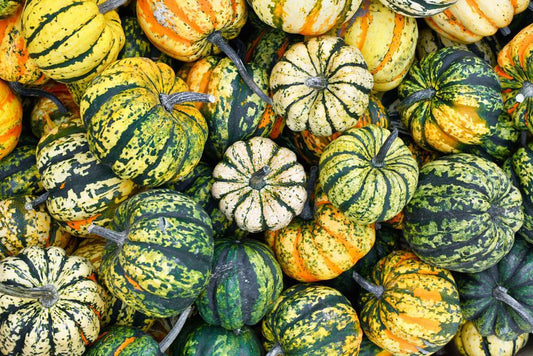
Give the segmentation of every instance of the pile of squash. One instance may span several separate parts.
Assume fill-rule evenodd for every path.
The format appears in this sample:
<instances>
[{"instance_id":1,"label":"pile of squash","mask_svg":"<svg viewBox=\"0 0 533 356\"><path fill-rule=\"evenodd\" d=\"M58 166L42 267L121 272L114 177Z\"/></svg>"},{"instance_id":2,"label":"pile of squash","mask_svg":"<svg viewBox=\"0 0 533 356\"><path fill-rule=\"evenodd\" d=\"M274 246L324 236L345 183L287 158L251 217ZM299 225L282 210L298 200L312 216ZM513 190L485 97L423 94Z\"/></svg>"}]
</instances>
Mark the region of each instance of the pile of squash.
<instances>
[{"instance_id":1,"label":"pile of squash","mask_svg":"<svg viewBox=\"0 0 533 356\"><path fill-rule=\"evenodd\" d=\"M533 5L526 0L90 0L0 0L0 354L5 355L328 355L459 355L514 356L526 345L533 326Z\"/></svg>"}]
</instances>

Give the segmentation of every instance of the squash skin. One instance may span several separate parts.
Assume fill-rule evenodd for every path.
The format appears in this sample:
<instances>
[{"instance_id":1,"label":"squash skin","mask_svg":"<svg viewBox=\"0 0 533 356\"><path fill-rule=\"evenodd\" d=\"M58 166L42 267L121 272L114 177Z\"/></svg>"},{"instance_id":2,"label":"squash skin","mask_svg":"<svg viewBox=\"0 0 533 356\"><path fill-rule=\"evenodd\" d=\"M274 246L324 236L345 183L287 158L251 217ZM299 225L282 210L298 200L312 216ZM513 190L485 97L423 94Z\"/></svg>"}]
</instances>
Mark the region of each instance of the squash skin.
<instances>
[{"instance_id":1,"label":"squash skin","mask_svg":"<svg viewBox=\"0 0 533 356\"><path fill-rule=\"evenodd\" d=\"M388 7L392 10L405 16L412 17L423 17L421 18L432 16L444 11L458 1L456 0L384 0L380 0L384 5Z\"/></svg>"},{"instance_id":2,"label":"squash skin","mask_svg":"<svg viewBox=\"0 0 533 356\"><path fill-rule=\"evenodd\" d=\"M35 150L35 146L31 145L19 145L8 155L0 161L0 199L5 199L17 195L32 194L36 195L44 190L43 189L36 163Z\"/></svg>"},{"instance_id":3,"label":"squash skin","mask_svg":"<svg viewBox=\"0 0 533 356\"><path fill-rule=\"evenodd\" d=\"M3 18L13 15L20 7L22 7L23 0L2 0L0 3L0 19Z\"/></svg>"},{"instance_id":4,"label":"squash skin","mask_svg":"<svg viewBox=\"0 0 533 356\"><path fill-rule=\"evenodd\" d=\"M22 129L22 117L23 113L21 101L11 90L5 82L0 80L0 160L2 159L14 150L18 142Z\"/></svg>"},{"instance_id":5,"label":"squash skin","mask_svg":"<svg viewBox=\"0 0 533 356\"><path fill-rule=\"evenodd\" d=\"M164 354L160 351L158 343L149 335L139 329L125 326L112 326L101 334L96 342L89 348L85 354L87 356L111 355L116 356L134 356L138 355L155 356L163 356Z\"/></svg>"}]
</instances>

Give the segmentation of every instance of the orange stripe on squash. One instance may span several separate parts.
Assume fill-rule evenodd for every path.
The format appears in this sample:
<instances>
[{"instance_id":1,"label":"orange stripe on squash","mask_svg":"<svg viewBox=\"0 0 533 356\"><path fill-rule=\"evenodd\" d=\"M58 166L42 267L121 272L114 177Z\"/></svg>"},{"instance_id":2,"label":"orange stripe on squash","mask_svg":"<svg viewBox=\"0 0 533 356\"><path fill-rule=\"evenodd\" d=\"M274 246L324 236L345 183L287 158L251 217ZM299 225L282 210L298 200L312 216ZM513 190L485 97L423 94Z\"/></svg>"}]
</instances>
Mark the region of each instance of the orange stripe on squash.
<instances>
[{"instance_id":1,"label":"orange stripe on squash","mask_svg":"<svg viewBox=\"0 0 533 356\"><path fill-rule=\"evenodd\" d=\"M179 35L174 31L165 27L157 22L150 8L145 0L138 0L137 5L142 11L144 20L148 23L150 27L150 31L154 34L155 37L161 37L161 35L165 35L171 39L186 45L191 45L192 41Z\"/></svg>"},{"instance_id":2,"label":"orange stripe on squash","mask_svg":"<svg viewBox=\"0 0 533 356\"><path fill-rule=\"evenodd\" d=\"M142 287L134 280L129 276L126 274L124 274L124 276L128 282L132 285L134 289L141 291L143 291Z\"/></svg>"},{"instance_id":3,"label":"orange stripe on squash","mask_svg":"<svg viewBox=\"0 0 533 356\"><path fill-rule=\"evenodd\" d=\"M386 336L399 344L402 351L405 351L413 353L418 353L418 350L415 345L414 345L408 341L401 338L392 333L389 329L385 330L385 332Z\"/></svg>"},{"instance_id":4,"label":"orange stripe on squash","mask_svg":"<svg viewBox=\"0 0 533 356\"><path fill-rule=\"evenodd\" d=\"M394 20L395 25L394 27L392 41L385 56L378 66L371 71L371 74L375 74L384 68L391 60L393 56L397 55L398 50L400 46L401 38L402 38L401 33L403 32L405 25L406 20L404 15L396 14Z\"/></svg>"},{"instance_id":5,"label":"orange stripe on squash","mask_svg":"<svg viewBox=\"0 0 533 356\"><path fill-rule=\"evenodd\" d=\"M97 214L87 219L86 219L74 221L70 221L66 222L67 225L73 229L77 231L79 231L81 227L89 225L99 216L102 214Z\"/></svg>"},{"instance_id":6,"label":"orange stripe on squash","mask_svg":"<svg viewBox=\"0 0 533 356\"><path fill-rule=\"evenodd\" d=\"M401 313L397 315L406 322L411 324L415 324L419 325L423 328L436 333L441 331L440 323L437 321L422 317L415 317L402 313Z\"/></svg>"},{"instance_id":7,"label":"orange stripe on squash","mask_svg":"<svg viewBox=\"0 0 533 356\"><path fill-rule=\"evenodd\" d=\"M494 27L497 29L499 26L493 22L493 20L489 17L480 9L478 4L477 1L473 0L466 0L469 6L478 14L479 14L482 19L484 19Z\"/></svg>"},{"instance_id":8,"label":"orange stripe on squash","mask_svg":"<svg viewBox=\"0 0 533 356\"><path fill-rule=\"evenodd\" d=\"M413 295L418 298L425 300L442 301L442 297L439 291L429 291L422 288L415 288L413 291Z\"/></svg>"},{"instance_id":9,"label":"orange stripe on squash","mask_svg":"<svg viewBox=\"0 0 533 356\"><path fill-rule=\"evenodd\" d=\"M313 275L304 267L303 262L298 249L302 235L303 235L301 227L299 227L297 233L297 237L294 241L292 257L292 261L295 263L298 268L300 273L297 277L301 280L305 282L315 282L320 280Z\"/></svg>"},{"instance_id":10,"label":"orange stripe on squash","mask_svg":"<svg viewBox=\"0 0 533 356\"><path fill-rule=\"evenodd\" d=\"M116 356L120 354L128 345L135 341L136 337L132 336L133 337L126 338L122 344L116 349L113 355Z\"/></svg>"}]
</instances>

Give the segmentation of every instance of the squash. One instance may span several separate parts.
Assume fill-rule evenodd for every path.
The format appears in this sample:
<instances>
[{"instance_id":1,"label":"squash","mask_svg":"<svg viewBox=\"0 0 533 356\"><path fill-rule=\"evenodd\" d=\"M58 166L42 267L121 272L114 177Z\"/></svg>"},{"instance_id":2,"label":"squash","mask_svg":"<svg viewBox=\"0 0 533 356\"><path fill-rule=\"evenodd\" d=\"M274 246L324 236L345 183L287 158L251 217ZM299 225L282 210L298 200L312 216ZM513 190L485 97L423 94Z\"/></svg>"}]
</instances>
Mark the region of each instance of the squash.
<instances>
[{"instance_id":1,"label":"squash","mask_svg":"<svg viewBox=\"0 0 533 356\"><path fill-rule=\"evenodd\" d=\"M215 199L220 199L219 207L228 219L235 221L239 228L251 232L258 232L268 230L278 230L288 225L293 217L301 213L307 196L305 188L306 176L303 166L297 162L296 155L288 149L277 145L271 139L260 137L254 137L246 141L238 141L227 149L221 162L216 165L213 171L214 183L210 191Z\"/></svg>"},{"instance_id":2,"label":"squash","mask_svg":"<svg viewBox=\"0 0 533 356\"><path fill-rule=\"evenodd\" d=\"M211 325L220 325L226 329L238 332L245 325L252 326L260 322L263 317L271 310L275 301L279 296L283 288L283 277L281 269L272 252L264 243L250 239L237 240L227 239L220 239L215 242L214 262L212 275L207 286L195 302L201 317Z\"/></svg>"},{"instance_id":3,"label":"squash","mask_svg":"<svg viewBox=\"0 0 533 356\"><path fill-rule=\"evenodd\" d=\"M0 199L5 199L17 195L22 195L26 194L33 195L41 193L43 189L36 163L35 150L37 149L32 145L19 145L8 155L4 158L0 160Z\"/></svg>"},{"instance_id":4,"label":"squash","mask_svg":"<svg viewBox=\"0 0 533 356\"><path fill-rule=\"evenodd\" d=\"M271 312L264 317L262 324L262 332L265 339L265 349L270 350L270 355L296 355L303 354L311 356L336 355L340 356L357 355L361 341L362 333L356 312L346 298L339 292L332 288L313 284L297 284L285 290L277 300Z\"/></svg>"},{"instance_id":5,"label":"squash","mask_svg":"<svg viewBox=\"0 0 533 356\"><path fill-rule=\"evenodd\" d=\"M416 44L418 36L418 27L415 19L396 13L385 6L378 0L363 0L359 9L349 20L337 26L327 33L342 38L347 44L358 48L361 52L370 72L373 76L374 82L373 90L380 92L392 90L397 87L406 75L415 57Z\"/></svg>"},{"instance_id":6,"label":"squash","mask_svg":"<svg viewBox=\"0 0 533 356\"><path fill-rule=\"evenodd\" d=\"M116 59L120 50L124 44L124 34L118 14L107 7L115 0L86 0L74 2L66 0L27 0L22 15L21 24L29 55L35 64L46 76L59 82L68 83L79 81L89 81Z\"/></svg>"},{"instance_id":7,"label":"squash","mask_svg":"<svg viewBox=\"0 0 533 356\"><path fill-rule=\"evenodd\" d=\"M403 125L411 132L415 142L423 148L430 150L435 150L445 153L459 153L464 145L475 145L480 144L483 137L490 134L497 121L503 106L500 83L497 76L488 63L471 53L454 47L445 47L435 52L429 53L419 63L415 63L411 68L408 75L398 88L398 96L401 101L398 107Z\"/></svg>"},{"instance_id":8,"label":"squash","mask_svg":"<svg viewBox=\"0 0 533 356\"><path fill-rule=\"evenodd\" d=\"M387 220L399 213L411 198L415 191L418 180L418 166L410 151L397 136L397 130L392 133L388 130L374 125L368 125L360 128L353 128L345 132L325 148L319 162L319 176L320 182L329 200L350 219L359 224L369 224Z\"/></svg>"},{"instance_id":9,"label":"squash","mask_svg":"<svg viewBox=\"0 0 533 356\"><path fill-rule=\"evenodd\" d=\"M190 172L200 159L207 136L207 125L202 115L189 101L191 96L186 93L177 95L188 90L187 85L180 79L175 77L172 68L163 63L156 63L146 58L137 57L121 59L115 62L94 79L84 95L80 104L80 112L87 131L87 140L91 151L102 164L110 167L116 175L124 179L130 179L143 186L157 186L184 176ZM193 99L213 100L210 96L194 95Z\"/></svg>"},{"instance_id":10,"label":"squash","mask_svg":"<svg viewBox=\"0 0 533 356\"><path fill-rule=\"evenodd\" d=\"M94 342L84 355L87 356L101 356L105 355L122 356L134 355L157 356L165 355L160 351L158 343L149 335L141 330L133 327L113 325L99 336L98 340Z\"/></svg>"},{"instance_id":11,"label":"squash","mask_svg":"<svg viewBox=\"0 0 533 356\"><path fill-rule=\"evenodd\" d=\"M420 171L418 187L413 197L404 210L405 215L403 225L404 236L412 250L424 261L449 270L472 273L482 271L494 265L509 252L513 244L515 234L523 224L522 199L520 192L511 182L502 169L492 162L472 154L460 153L441 157L425 165Z\"/></svg>"},{"instance_id":12,"label":"squash","mask_svg":"<svg viewBox=\"0 0 533 356\"><path fill-rule=\"evenodd\" d=\"M403 15L411 17L428 17L442 12L454 4L458 0L380 0L381 2L392 10Z\"/></svg>"},{"instance_id":13,"label":"squash","mask_svg":"<svg viewBox=\"0 0 533 356\"><path fill-rule=\"evenodd\" d=\"M522 333L531 333L533 329L532 277L533 263L533 246L517 236L513 247L503 260L488 269L475 273L457 274L457 280L461 301L461 306L465 319L472 321L476 328L482 336L496 335L500 339L507 341L516 340Z\"/></svg>"},{"instance_id":14,"label":"squash","mask_svg":"<svg viewBox=\"0 0 533 356\"><path fill-rule=\"evenodd\" d=\"M0 18L2 18L10 16L14 13L17 12L15 11L21 7L22 7L23 0L3 0L0 6Z\"/></svg>"},{"instance_id":15,"label":"squash","mask_svg":"<svg viewBox=\"0 0 533 356\"><path fill-rule=\"evenodd\" d=\"M462 317L458 290L452 274L446 270L424 262L419 259L411 252L400 250L396 250L380 260L373 270L371 277L368 281L354 272L354 278L361 287L366 290L361 296L361 309L360 313L361 325L365 334L373 343L395 355L426 355L436 352L449 342L454 337L462 321Z\"/></svg>"},{"instance_id":16,"label":"squash","mask_svg":"<svg viewBox=\"0 0 533 356\"><path fill-rule=\"evenodd\" d=\"M8 85L4 81L0 80L0 161L11 152L13 151L17 144L22 130L22 105L20 99L13 93Z\"/></svg>"},{"instance_id":17,"label":"squash","mask_svg":"<svg viewBox=\"0 0 533 356\"><path fill-rule=\"evenodd\" d=\"M341 38L330 36L320 36L292 45L274 66L270 76L270 85L273 95L273 107L276 113L285 118L287 127L294 131L301 131L307 129L317 136L329 136L338 131L342 132L355 125L363 114L368 105L368 96L373 85L373 79L359 50L344 43Z\"/></svg>"},{"instance_id":18,"label":"squash","mask_svg":"<svg viewBox=\"0 0 533 356\"><path fill-rule=\"evenodd\" d=\"M97 338L100 328L99 316L104 312L105 304L102 298L102 288L94 281L93 269L88 261L80 257L66 255L64 250L58 247L51 247L44 249L34 246L30 246L21 251L18 255L7 257L0 261L0 352L4 355L25 355L29 356L48 355L82 355L88 345Z\"/></svg>"},{"instance_id":19,"label":"squash","mask_svg":"<svg viewBox=\"0 0 533 356\"><path fill-rule=\"evenodd\" d=\"M465 322L459 329L453 340L453 344L457 353L463 356L515 356L521 349L525 347L528 340L529 334L527 333L521 334L516 340L507 341L500 339L495 335L491 335L484 337L480 335L472 322Z\"/></svg>"}]
</instances>

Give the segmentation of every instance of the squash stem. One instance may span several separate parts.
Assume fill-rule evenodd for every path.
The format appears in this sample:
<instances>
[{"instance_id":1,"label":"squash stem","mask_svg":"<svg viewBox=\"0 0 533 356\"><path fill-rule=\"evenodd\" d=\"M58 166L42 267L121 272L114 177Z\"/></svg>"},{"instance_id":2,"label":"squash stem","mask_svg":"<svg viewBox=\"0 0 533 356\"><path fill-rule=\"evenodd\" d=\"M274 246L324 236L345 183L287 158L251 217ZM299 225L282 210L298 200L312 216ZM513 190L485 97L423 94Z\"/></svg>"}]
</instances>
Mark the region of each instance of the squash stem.
<instances>
[{"instance_id":1,"label":"squash stem","mask_svg":"<svg viewBox=\"0 0 533 356\"><path fill-rule=\"evenodd\" d=\"M249 186L253 189L257 190L261 190L266 184L264 178L269 174L271 170L269 166L265 165L260 169L252 174L249 180Z\"/></svg>"},{"instance_id":2,"label":"squash stem","mask_svg":"<svg viewBox=\"0 0 533 356\"><path fill-rule=\"evenodd\" d=\"M88 232L96 235L116 244L121 247L126 239L128 233L124 232L119 232L108 229L97 225L91 224L88 228Z\"/></svg>"},{"instance_id":3,"label":"squash stem","mask_svg":"<svg viewBox=\"0 0 533 356\"><path fill-rule=\"evenodd\" d=\"M522 147L526 148L527 146L528 132L526 131L522 131L520 135L520 143L521 147Z\"/></svg>"},{"instance_id":4,"label":"squash stem","mask_svg":"<svg viewBox=\"0 0 533 356\"><path fill-rule=\"evenodd\" d=\"M519 91L515 98L518 103L521 103L527 98L533 97L533 83L532 83L528 81L524 81L522 88Z\"/></svg>"},{"instance_id":5,"label":"squash stem","mask_svg":"<svg viewBox=\"0 0 533 356\"><path fill-rule=\"evenodd\" d=\"M41 89L33 88L26 87L20 83L16 82L9 82L8 84L11 89L18 94L22 96L42 97L46 98L50 100L57 106L60 113L65 114L68 112L67 108L63 104L55 95L46 91Z\"/></svg>"},{"instance_id":6,"label":"squash stem","mask_svg":"<svg viewBox=\"0 0 533 356\"><path fill-rule=\"evenodd\" d=\"M281 346L278 342L266 355L267 356L272 356L285 355Z\"/></svg>"},{"instance_id":7,"label":"squash stem","mask_svg":"<svg viewBox=\"0 0 533 356\"><path fill-rule=\"evenodd\" d=\"M511 34L511 31L509 27L507 26L504 27L499 29L500 33L504 36L507 36Z\"/></svg>"},{"instance_id":8,"label":"squash stem","mask_svg":"<svg viewBox=\"0 0 533 356\"><path fill-rule=\"evenodd\" d=\"M226 54L229 58L235 65L239 73L244 81L252 91L260 97L264 101L268 104L272 106L272 99L259 88L257 84L253 80L247 71L245 66L243 62L239 56L222 36L220 31L214 31L207 37L207 41L219 47L220 50Z\"/></svg>"},{"instance_id":9,"label":"squash stem","mask_svg":"<svg viewBox=\"0 0 533 356\"><path fill-rule=\"evenodd\" d=\"M324 90L327 86L328 83L326 78L322 76L318 76L314 77L310 77L306 78L305 83L305 85L313 89L318 90Z\"/></svg>"},{"instance_id":10,"label":"squash stem","mask_svg":"<svg viewBox=\"0 0 533 356\"><path fill-rule=\"evenodd\" d=\"M318 177L318 166L314 166L310 167L309 175L309 179L307 183L306 189L307 197L302 211L299 216L305 220L309 220L313 219L314 215L314 203L311 201L314 189L315 189L316 181Z\"/></svg>"},{"instance_id":11,"label":"squash stem","mask_svg":"<svg viewBox=\"0 0 533 356\"><path fill-rule=\"evenodd\" d=\"M179 92L170 94L162 93L159 94L160 103L168 112L172 111L174 106L180 104L188 102L193 102L214 103L216 99L213 95L209 94L193 92L189 92Z\"/></svg>"},{"instance_id":12,"label":"squash stem","mask_svg":"<svg viewBox=\"0 0 533 356\"><path fill-rule=\"evenodd\" d=\"M17 286L13 286L0 283L0 293L14 297L21 298L25 298L38 299L45 308L49 308L55 304L59 298L57 290L54 285L47 285L40 287L30 288Z\"/></svg>"},{"instance_id":13,"label":"squash stem","mask_svg":"<svg viewBox=\"0 0 533 356\"><path fill-rule=\"evenodd\" d=\"M104 14L108 12L116 9L128 1L126 0L108 0L98 5L98 9L101 14Z\"/></svg>"},{"instance_id":14,"label":"squash stem","mask_svg":"<svg viewBox=\"0 0 533 356\"><path fill-rule=\"evenodd\" d=\"M384 166L385 162L386 155L387 155L393 143L396 139L398 136L398 131L395 127L392 132L385 141L381 147L377 155L372 158L371 161L371 165L376 168L381 168Z\"/></svg>"},{"instance_id":15,"label":"squash stem","mask_svg":"<svg viewBox=\"0 0 533 356\"><path fill-rule=\"evenodd\" d=\"M176 323L165 337L159 344L160 351L164 354L166 351L174 341L181 331L184 325L192 310L192 306L187 307L180 315Z\"/></svg>"},{"instance_id":16,"label":"squash stem","mask_svg":"<svg viewBox=\"0 0 533 356\"><path fill-rule=\"evenodd\" d=\"M385 291L385 289L383 286L377 285L368 281L356 272L354 270L352 275L354 279L362 288L368 292L372 293L376 298L380 299L383 295Z\"/></svg>"},{"instance_id":17,"label":"squash stem","mask_svg":"<svg viewBox=\"0 0 533 356\"><path fill-rule=\"evenodd\" d=\"M498 286L493 289L492 294L495 299L500 301L504 303L510 307L524 320L529 324L532 329L533 327L533 318L526 308L518 302L518 301L508 294L508 290L502 286Z\"/></svg>"},{"instance_id":18,"label":"squash stem","mask_svg":"<svg viewBox=\"0 0 533 356\"><path fill-rule=\"evenodd\" d=\"M50 192L48 191L42 194L32 201L25 204L26 211L27 210L34 210L35 208L36 207L43 203L48 199Z\"/></svg>"},{"instance_id":19,"label":"squash stem","mask_svg":"<svg viewBox=\"0 0 533 356\"><path fill-rule=\"evenodd\" d=\"M426 89L415 92L403 99L398 105L398 111L401 113L407 108L417 102L422 101L430 100L435 96L436 92L437 91L433 88L426 88Z\"/></svg>"}]
</instances>

